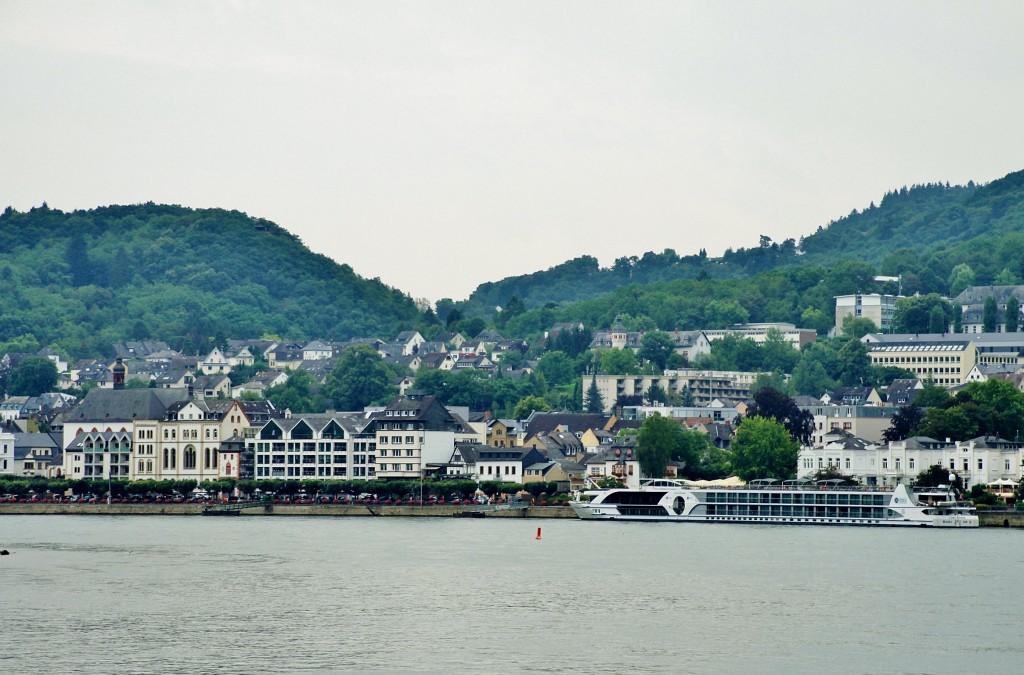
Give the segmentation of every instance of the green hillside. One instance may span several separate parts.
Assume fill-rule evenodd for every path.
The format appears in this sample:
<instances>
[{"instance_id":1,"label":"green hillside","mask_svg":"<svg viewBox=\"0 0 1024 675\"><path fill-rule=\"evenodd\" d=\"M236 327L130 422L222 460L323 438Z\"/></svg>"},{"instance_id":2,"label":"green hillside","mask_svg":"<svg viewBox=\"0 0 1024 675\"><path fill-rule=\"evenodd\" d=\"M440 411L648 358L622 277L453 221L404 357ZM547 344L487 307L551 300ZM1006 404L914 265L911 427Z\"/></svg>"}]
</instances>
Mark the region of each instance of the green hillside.
<instances>
[{"instance_id":1,"label":"green hillside","mask_svg":"<svg viewBox=\"0 0 1024 675\"><path fill-rule=\"evenodd\" d=\"M498 318L508 334L537 335L554 321L578 320L594 327L607 326L618 313L632 317L635 328L658 327L666 330L721 327L740 321L787 321L825 331L831 323L834 295L855 292L887 292L955 294L966 285L1024 283L1024 170L983 186L921 185L889 192L880 202L832 222L798 241L777 243L764 236L757 247L727 251L720 259L709 259L702 254L682 258L670 250L633 259L619 259L611 268L600 268L594 258L582 257L545 271L481 285L458 309L465 315L490 315L495 306L511 305L526 311ZM900 283L876 283L874 276L900 276Z\"/></svg>"},{"instance_id":2,"label":"green hillside","mask_svg":"<svg viewBox=\"0 0 1024 675\"><path fill-rule=\"evenodd\" d=\"M192 353L206 347L212 337L258 337L267 333L297 339L324 336L338 339L371 334L391 335L417 321L419 313L410 297L375 280L362 279L350 267L308 250L299 239L273 223L233 211L149 204L107 207L66 213L43 206L24 213L8 208L0 217L0 342L30 333L42 344L57 344L76 356L108 354L112 342L130 339L160 339Z\"/></svg>"}]
</instances>

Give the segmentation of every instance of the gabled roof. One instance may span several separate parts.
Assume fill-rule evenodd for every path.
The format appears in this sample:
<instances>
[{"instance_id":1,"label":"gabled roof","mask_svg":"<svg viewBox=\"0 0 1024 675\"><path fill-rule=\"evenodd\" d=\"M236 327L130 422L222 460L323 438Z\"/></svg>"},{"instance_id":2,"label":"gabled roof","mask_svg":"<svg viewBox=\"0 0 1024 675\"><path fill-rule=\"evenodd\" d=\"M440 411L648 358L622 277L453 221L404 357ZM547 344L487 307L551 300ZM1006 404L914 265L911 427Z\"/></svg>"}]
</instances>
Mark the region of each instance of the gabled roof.
<instances>
[{"instance_id":1,"label":"gabled roof","mask_svg":"<svg viewBox=\"0 0 1024 675\"><path fill-rule=\"evenodd\" d=\"M131 422L137 420L164 420L169 405L188 397L186 389L130 389L116 390L95 388L90 391L80 404L66 414L64 418L68 423L87 422Z\"/></svg>"}]
</instances>

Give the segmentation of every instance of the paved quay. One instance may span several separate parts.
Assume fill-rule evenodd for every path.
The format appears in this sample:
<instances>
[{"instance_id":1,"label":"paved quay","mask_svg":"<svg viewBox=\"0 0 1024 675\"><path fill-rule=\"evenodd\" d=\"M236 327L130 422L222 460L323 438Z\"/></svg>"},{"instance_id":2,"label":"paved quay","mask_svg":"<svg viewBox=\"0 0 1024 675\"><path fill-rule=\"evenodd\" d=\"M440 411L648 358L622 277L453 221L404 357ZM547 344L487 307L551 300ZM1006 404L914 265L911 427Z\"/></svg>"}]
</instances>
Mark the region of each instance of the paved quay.
<instances>
[{"instance_id":1,"label":"paved quay","mask_svg":"<svg viewBox=\"0 0 1024 675\"><path fill-rule=\"evenodd\" d=\"M460 505L353 505L331 504L309 505L281 504L266 506L258 504L240 510L243 516L309 516L394 517L451 517L476 511L476 507ZM190 516L201 515L205 507L201 504L57 504L35 503L0 503L0 515L158 515ZM575 514L570 507L554 506L533 506L525 508L483 511L484 517L553 518L576 518Z\"/></svg>"}]
</instances>

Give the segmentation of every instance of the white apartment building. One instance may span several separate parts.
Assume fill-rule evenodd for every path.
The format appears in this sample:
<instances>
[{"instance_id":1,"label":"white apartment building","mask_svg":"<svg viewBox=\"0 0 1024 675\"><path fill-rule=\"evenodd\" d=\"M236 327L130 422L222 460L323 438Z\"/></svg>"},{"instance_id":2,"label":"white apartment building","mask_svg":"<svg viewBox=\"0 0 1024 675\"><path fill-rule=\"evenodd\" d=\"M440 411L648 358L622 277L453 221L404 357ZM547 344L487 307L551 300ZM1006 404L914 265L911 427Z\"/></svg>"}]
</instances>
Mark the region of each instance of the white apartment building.
<instances>
[{"instance_id":1,"label":"white apartment building","mask_svg":"<svg viewBox=\"0 0 1024 675\"><path fill-rule=\"evenodd\" d=\"M292 416L268 421L250 438L246 438L246 446L254 455L255 480L280 479L306 480L317 479L324 480L371 479L376 476L376 443L374 435L363 434L363 427L370 421L357 413L334 413L330 414Z\"/></svg>"},{"instance_id":2,"label":"white apartment building","mask_svg":"<svg viewBox=\"0 0 1024 675\"><path fill-rule=\"evenodd\" d=\"M613 411L621 396L643 397L652 385L669 392L679 393L688 388L696 406L707 406L717 400L726 405L749 401L751 387L758 374L751 372L705 370L697 369L665 370L663 375L596 375L596 382L606 412ZM582 381L583 391L587 390L593 376L583 376Z\"/></svg>"},{"instance_id":3,"label":"white apartment building","mask_svg":"<svg viewBox=\"0 0 1024 675\"><path fill-rule=\"evenodd\" d=\"M902 483L912 483L920 472L934 465L939 465L958 475L964 482L965 487L988 484L1002 480L1017 482L1021 479L1021 463L1024 456L1024 444L991 436L956 442L917 437L887 444L875 444L853 437L833 433L821 446L802 448L798 460L798 478L805 478L831 466L844 474L851 475L863 484L891 486Z\"/></svg>"},{"instance_id":4,"label":"white apartment building","mask_svg":"<svg viewBox=\"0 0 1024 675\"><path fill-rule=\"evenodd\" d=\"M848 316L853 316L857 318L867 318L874 322L881 332L886 332L892 329L892 322L896 307L896 301L903 296L898 296L879 294L853 294L847 295L835 296L835 331L837 335L842 333L843 320Z\"/></svg>"}]
</instances>

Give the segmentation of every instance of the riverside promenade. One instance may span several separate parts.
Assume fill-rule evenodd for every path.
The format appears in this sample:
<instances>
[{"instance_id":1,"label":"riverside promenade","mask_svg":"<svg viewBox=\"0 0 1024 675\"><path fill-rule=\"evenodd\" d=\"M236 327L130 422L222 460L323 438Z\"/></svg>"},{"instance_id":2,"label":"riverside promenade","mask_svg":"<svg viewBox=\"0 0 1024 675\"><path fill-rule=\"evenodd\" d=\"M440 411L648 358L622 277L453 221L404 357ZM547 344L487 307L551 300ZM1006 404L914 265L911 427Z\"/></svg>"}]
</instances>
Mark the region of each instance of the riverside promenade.
<instances>
[{"instance_id":1,"label":"riverside promenade","mask_svg":"<svg viewBox=\"0 0 1024 675\"><path fill-rule=\"evenodd\" d=\"M383 517L454 517L471 515L476 517L527 518L576 518L574 511L566 506L533 506L500 510L485 510L471 505L437 504L420 506L416 505L277 504L269 505L255 503L238 509L243 516L290 516ZM117 515L122 516L141 515L200 516L208 505L181 503L132 503L128 504L34 503L17 502L13 503L0 503L0 517L6 514L15 515Z\"/></svg>"}]
</instances>

